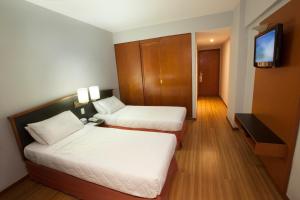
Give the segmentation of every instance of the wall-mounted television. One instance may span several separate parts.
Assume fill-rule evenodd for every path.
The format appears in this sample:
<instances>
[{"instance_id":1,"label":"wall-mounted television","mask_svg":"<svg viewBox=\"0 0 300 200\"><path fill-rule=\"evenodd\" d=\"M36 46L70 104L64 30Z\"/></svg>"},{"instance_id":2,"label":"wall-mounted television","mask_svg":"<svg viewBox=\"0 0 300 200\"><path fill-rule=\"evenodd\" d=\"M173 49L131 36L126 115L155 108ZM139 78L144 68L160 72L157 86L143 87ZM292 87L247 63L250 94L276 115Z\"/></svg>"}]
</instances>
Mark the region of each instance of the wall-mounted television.
<instances>
[{"instance_id":1,"label":"wall-mounted television","mask_svg":"<svg viewBox=\"0 0 300 200\"><path fill-rule=\"evenodd\" d=\"M255 41L254 60L254 66L257 67L262 68L279 67L281 63L281 55L282 43L283 29L283 25L281 24L277 24L277 25L260 34L255 37Z\"/></svg>"}]
</instances>

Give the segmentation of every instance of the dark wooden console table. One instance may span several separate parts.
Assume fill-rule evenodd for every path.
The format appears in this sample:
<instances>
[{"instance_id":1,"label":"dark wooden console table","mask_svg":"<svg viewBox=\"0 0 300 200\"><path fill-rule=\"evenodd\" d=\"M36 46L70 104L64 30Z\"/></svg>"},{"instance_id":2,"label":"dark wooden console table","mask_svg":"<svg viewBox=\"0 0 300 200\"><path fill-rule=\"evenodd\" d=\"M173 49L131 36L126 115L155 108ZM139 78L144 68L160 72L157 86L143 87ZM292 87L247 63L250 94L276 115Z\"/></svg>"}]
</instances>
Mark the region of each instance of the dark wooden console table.
<instances>
[{"instance_id":1,"label":"dark wooden console table","mask_svg":"<svg viewBox=\"0 0 300 200\"><path fill-rule=\"evenodd\" d=\"M235 116L235 120L239 127L243 130L246 142L248 143L256 155L264 156L277 157L285 157L287 153L287 146L284 141L280 138L270 129L259 120L254 114L238 113Z\"/></svg>"}]
</instances>

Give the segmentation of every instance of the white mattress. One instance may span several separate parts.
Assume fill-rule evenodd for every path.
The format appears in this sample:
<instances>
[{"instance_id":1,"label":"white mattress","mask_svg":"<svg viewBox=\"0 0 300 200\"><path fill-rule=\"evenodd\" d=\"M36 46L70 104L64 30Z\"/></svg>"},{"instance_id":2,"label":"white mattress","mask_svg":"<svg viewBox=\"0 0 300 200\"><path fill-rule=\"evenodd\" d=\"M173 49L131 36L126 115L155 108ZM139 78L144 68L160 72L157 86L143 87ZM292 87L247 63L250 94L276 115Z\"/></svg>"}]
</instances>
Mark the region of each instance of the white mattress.
<instances>
[{"instance_id":1,"label":"white mattress","mask_svg":"<svg viewBox=\"0 0 300 200\"><path fill-rule=\"evenodd\" d=\"M159 130L166 131L181 131L186 115L186 107L178 107L156 106L125 106L125 107L117 111L112 114L95 114L94 117L105 120L106 124L115 126L119 126L133 128L142 128Z\"/></svg>"},{"instance_id":2,"label":"white mattress","mask_svg":"<svg viewBox=\"0 0 300 200\"><path fill-rule=\"evenodd\" d=\"M154 198L160 194L165 182L169 167L175 151L176 145L176 137L171 134L164 134L106 128L91 126L85 126L83 129L52 145L42 145L35 142L25 147L25 157L33 162L68 174L90 182L132 195L145 198Z\"/></svg>"}]
</instances>

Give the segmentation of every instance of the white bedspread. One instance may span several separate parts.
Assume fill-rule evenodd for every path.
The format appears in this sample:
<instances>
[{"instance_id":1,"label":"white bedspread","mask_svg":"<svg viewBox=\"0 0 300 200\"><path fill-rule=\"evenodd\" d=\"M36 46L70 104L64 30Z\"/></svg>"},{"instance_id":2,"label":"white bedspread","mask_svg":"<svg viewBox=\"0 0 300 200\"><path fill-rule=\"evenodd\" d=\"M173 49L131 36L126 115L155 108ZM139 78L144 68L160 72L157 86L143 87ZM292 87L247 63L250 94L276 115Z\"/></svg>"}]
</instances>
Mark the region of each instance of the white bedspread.
<instances>
[{"instance_id":1,"label":"white bedspread","mask_svg":"<svg viewBox=\"0 0 300 200\"><path fill-rule=\"evenodd\" d=\"M133 128L142 128L159 130L166 131L181 131L186 115L186 107L178 107L156 106L127 106L111 114L95 114L94 117L105 120L108 125L119 126Z\"/></svg>"},{"instance_id":2,"label":"white bedspread","mask_svg":"<svg viewBox=\"0 0 300 200\"><path fill-rule=\"evenodd\" d=\"M147 133L139 131L133 131L108 128L103 128L92 126L84 126L86 127L53 145L42 145L35 142L25 147L25 157L35 163L52 168L87 181L135 196L147 198L154 198L160 194L165 182L169 166L174 154L176 146L176 137L171 134Z\"/></svg>"}]
</instances>

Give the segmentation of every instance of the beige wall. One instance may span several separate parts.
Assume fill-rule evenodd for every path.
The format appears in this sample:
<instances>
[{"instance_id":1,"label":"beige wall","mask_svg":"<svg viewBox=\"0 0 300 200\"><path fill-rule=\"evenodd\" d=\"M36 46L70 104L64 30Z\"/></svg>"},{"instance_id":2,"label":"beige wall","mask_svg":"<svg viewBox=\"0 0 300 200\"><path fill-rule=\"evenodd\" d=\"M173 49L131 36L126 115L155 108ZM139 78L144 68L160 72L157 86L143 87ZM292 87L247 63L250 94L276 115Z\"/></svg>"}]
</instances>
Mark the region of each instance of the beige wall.
<instances>
[{"instance_id":1,"label":"beige wall","mask_svg":"<svg viewBox=\"0 0 300 200\"><path fill-rule=\"evenodd\" d=\"M245 21L245 25L248 25L260 16L261 14L275 3L277 2L275 1L281 1L279 0L246 0Z\"/></svg>"},{"instance_id":2,"label":"beige wall","mask_svg":"<svg viewBox=\"0 0 300 200\"><path fill-rule=\"evenodd\" d=\"M300 192L299 188L300 184L300 125L298 131L298 136L295 151L294 156L290 178L288 188L287 195L290 199L291 200L300 200Z\"/></svg>"},{"instance_id":3,"label":"beige wall","mask_svg":"<svg viewBox=\"0 0 300 200\"><path fill-rule=\"evenodd\" d=\"M26 171L17 148L17 146L6 117L13 114L56 98L75 93L76 89L80 87L87 87L93 85L98 85L102 88L118 88L112 37L111 33L39 7L25 1L15 0L0 0L0 92L1 96L0 101L0 191L1 191L25 175Z\"/></svg>"},{"instance_id":4,"label":"beige wall","mask_svg":"<svg viewBox=\"0 0 300 200\"><path fill-rule=\"evenodd\" d=\"M228 88L229 76L230 58L230 40L228 39L221 47L221 54L220 73L220 80L219 93L225 104L228 105Z\"/></svg>"}]
</instances>

